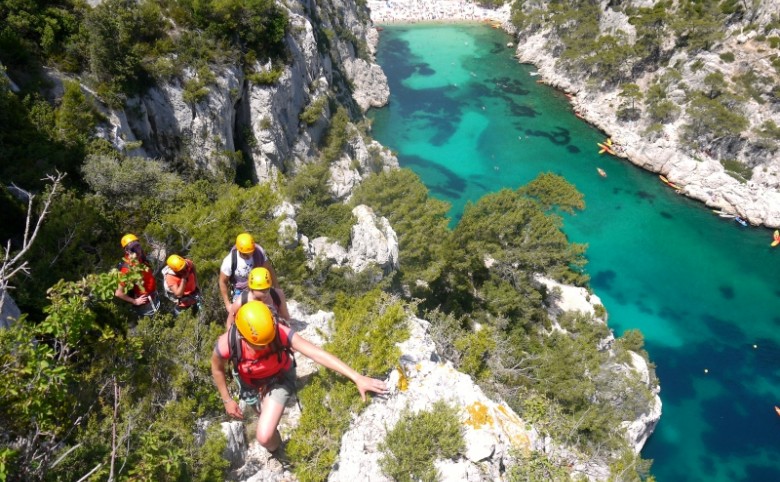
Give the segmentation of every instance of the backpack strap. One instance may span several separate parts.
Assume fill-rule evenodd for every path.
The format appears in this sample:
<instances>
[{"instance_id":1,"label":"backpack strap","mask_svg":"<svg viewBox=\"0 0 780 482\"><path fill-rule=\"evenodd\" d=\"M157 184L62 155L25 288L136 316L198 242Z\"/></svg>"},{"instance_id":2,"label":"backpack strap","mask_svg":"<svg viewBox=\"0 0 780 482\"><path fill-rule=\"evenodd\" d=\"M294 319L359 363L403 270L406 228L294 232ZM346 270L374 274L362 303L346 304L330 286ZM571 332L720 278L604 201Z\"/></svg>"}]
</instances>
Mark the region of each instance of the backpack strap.
<instances>
[{"instance_id":1,"label":"backpack strap","mask_svg":"<svg viewBox=\"0 0 780 482\"><path fill-rule=\"evenodd\" d=\"M281 304L281 299L279 295L275 289L271 287L270 292L270 294L274 304L277 307L277 311Z\"/></svg>"},{"instance_id":2,"label":"backpack strap","mask_svg":"<svg viewBox=\"0 0 780 482\"><path fill-rule=\"evenodd\" d=\"M235 273L237 266L237 250L235 246L233 246L230 253L231 255L231 269L229 279L231 285L235 286Z\"/></svg>"},{"instance_id":3,"label":"backpack strap","mask_svg":"<svg viewBox=\"0 0 780 482\"><path fill-rule=\"evenodd\" d=\"M240 340L237 334L237 328L234 322L228 332L228 346L230 358L233 368L237 374L241 355L241 347Z\"/></svg>"},{"instance_id":4,"label":"backpack strap","mask_svg":"<svg viewBox=\"0 0 780 482\"><path fill-rule=\"evenodd\" d=\"M255 247L253 253L253 260L255 268L263 266L266 260L266 256L263 248L259 244L255 243Z\"/></svg>"}]
</instances>

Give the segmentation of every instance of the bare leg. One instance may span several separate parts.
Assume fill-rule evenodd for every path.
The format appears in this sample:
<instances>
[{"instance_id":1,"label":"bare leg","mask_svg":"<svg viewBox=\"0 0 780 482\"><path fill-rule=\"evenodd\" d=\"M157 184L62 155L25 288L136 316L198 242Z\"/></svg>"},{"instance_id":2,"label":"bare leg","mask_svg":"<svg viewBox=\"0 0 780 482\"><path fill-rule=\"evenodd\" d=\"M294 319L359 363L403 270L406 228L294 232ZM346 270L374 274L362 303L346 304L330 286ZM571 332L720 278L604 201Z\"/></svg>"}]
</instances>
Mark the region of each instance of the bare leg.
<instances>
[{"instance_id":1,"label":"bare leg","mask_svg":"<svg viewBox=\"0 0 780 482\"><path fill-rule=\"evenodd\" d=\"M281 436L277 429L279 423L283 414L285 406L267 396L263 399L261 413L257 423L256 437L259 443L270 452L276 451L281 444Z\"/></svg>"}]
</instances>

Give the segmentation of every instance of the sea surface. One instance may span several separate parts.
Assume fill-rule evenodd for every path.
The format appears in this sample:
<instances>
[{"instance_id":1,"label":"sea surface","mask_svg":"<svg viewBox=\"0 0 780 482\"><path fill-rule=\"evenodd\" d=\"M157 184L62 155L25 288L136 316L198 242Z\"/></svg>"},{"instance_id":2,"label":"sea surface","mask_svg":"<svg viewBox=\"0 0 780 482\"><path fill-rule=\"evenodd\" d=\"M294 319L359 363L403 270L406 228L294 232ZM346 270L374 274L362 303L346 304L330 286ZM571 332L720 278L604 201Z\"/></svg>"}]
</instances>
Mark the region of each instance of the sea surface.
<instances>
[{"instance_id":1,"label":"sea surface","mask_svg":"<svg viewBox=\"0 0 780 482\"><path fill-rule=\"evenodd\" d=\"M585 195L586 210L565 218L565 232L573 242L586 243L592 287L601 298L609 314L609 325L618 335L628 329L640 329L662 384L663 418L641 454L654 461L652 472L659 481L780 481L780 419L773 407L780 404L780 248L770 249L771 231L761 228L743 228L731 220L720 218L704 205L678 195L655 176L619 158L598 154L598 145L606 136L574 115L565 95L535 81L534 66L517 64L505 33L480 24L386 26L381 33L378 60L388 76L391 91L390 106L372 112L374 137L397 153L402 166L415 170L434 196L452 203L452 223L456 223L466 203L503 188L518 188L544 171L562 175ZM608 177L599 176L597 167L603 168Z\"/></svg>"}]
</instances>

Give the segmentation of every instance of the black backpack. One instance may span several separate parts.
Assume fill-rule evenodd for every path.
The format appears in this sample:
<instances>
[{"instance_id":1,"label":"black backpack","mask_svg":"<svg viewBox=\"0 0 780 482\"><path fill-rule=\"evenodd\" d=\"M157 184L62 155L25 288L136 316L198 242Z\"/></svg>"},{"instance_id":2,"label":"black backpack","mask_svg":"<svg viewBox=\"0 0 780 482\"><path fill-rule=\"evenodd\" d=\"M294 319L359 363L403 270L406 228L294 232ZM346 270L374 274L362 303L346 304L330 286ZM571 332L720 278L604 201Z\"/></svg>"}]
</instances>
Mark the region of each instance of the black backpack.
<instances>
[{"instance_id":1,"label":"black backpack","mask_svg":"<svg viewBox=\"0 0 780 482\"><path fill-rule=\"evenodd\" d=\"M263 249L259 245L255 244L255 249L252 256L255 268L260 267L264 264L266 260L266 256ZM230 274L229 279L231 285L235 286L235 273L237 266L237 262L238 252L235 244L231 249L230 253L231 257L231 270Z\"/></svg>"}]
</instances>

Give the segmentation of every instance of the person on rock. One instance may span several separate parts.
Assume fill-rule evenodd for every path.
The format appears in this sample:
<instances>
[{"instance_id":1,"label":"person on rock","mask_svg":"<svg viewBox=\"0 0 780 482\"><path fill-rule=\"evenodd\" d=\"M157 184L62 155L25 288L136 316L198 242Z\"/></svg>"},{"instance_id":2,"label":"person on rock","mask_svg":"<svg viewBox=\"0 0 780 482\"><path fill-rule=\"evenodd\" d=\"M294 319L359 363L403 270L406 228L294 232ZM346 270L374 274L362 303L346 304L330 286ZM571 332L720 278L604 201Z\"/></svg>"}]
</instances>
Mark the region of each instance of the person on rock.
<instances>
[{"instance_id":1,"label":"person on rock","mask_svg":"<svg viewBox=\"0 0 780 482\"><path fill-rule=\"evenodd\" d=\"M278 428L286 404L296 391L295 385L296 375L293 351L300 353L317 363L342 375L354 382L364 402L368 391L385 395L388 391L385 382L362 375L334 355L318 347L296 333L294 329L276 321L269 307L260 301L250 301L239 308L234 322L228 331L219 337L211 358L211 369L213 379L228 415L237 419L243 419L243 413L237 401L231 397L227 384L227 364L231 362L240 387L240 398L248 405L253 405L259 413L256 434L257 441L274 456L280 455L282 440Z\"/></svg>"},{"instance_id":2,"label":"person on rock","mask_svg":"<svg viewBox=\"0 0 780 482\"><path fill-rule=\"evenodd\" d=\"M121 238L121 245L124 250L124 256L118 266L120 274L120 281L115 293L115 297L130 304L139 317L153 316L159 310L160 302L156 292L157 286L151 264L147 258L137 237L133 234L127 234ZM126 283L123 277L135 266L140 266L142 270L142 281L126 291Z\"/></svg>"},{"instance_id":3,"label":"person on rock","mask_svg":"<svg viewBox=\"0 0 780 482\"><path fill-rule=\"evenodd\" d=\"M229 254L222 261L218 282L225 309L229 311L233 302L238 299L247 286L248 275L254 267L264 267L270 272L273 287L278 289L278 281L272 265L264 249L254 241L253 237L248 233L242 233L237 236L235 244L231 249Z\"/></svg>"},{"instance_id":4,"label":"person on rock","mask_svg":"<svg viewBox=\"0 0 780 482\"><path fill-rule=\"evenodd\" d=\"M226 328L229 329L235 318L235 314L241 306L250 301L260 301L266 304L278 318L283 323L289 325L290 317L284 293L281 289L272 287L271 274L265 267L253 268L249 275L247 283L247 289L242 292L240 296L232 305L228 310L228 314L226 322Z\"/></svg>"}]
</instances>

